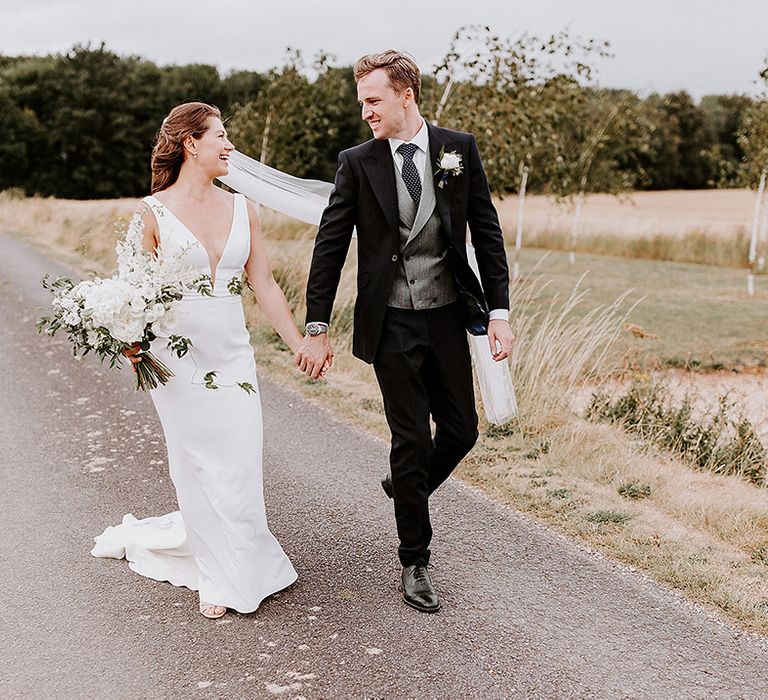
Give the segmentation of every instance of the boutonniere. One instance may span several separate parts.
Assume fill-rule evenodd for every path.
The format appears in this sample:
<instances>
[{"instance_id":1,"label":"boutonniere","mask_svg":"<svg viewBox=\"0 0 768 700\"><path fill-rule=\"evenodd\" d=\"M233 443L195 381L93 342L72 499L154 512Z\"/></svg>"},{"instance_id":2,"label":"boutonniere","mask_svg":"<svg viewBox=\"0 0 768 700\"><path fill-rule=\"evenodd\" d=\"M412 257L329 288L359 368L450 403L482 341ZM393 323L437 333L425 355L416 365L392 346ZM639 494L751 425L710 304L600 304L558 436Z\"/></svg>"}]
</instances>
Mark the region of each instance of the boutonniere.
<instances>
[{"instance_id":1,"label":"boutonniere","mask_svg":"<svg viewBox=\"0 0 768 700\"><path fill-rule=\"evenodd\" d=\"M462 158L460 154L455 151L445 152L445 147L441 146L437 162L437 174L441 176L438 187L443 188L447 183L449 175L457 176L463 172Z\"/></svg>"}]
</instances>

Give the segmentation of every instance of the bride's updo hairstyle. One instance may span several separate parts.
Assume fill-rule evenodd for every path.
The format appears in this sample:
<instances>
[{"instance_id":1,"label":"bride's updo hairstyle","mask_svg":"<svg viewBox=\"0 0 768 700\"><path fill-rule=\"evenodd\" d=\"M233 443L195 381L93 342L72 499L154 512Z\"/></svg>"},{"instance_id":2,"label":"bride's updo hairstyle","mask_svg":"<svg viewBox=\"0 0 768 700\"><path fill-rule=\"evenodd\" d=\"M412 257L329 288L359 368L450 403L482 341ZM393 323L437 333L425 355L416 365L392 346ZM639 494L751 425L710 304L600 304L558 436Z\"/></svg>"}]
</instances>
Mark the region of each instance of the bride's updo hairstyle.
<instances>
[{"instance_id":1,"label":"bride's updo hairstyle","mask_svg":"<svg viewBox=\"0 0 768 700\"><path fill-rule=\"evenodd\" d=\"M213 117L221 119L221 113L217 107L200 102L190 102L174 107L164 121L157 134L151 158L151 195L170 187L176 181L185 158L184 140L190 136L199 140L208 128L208 120Z\"/></svg>"}]
</instances>

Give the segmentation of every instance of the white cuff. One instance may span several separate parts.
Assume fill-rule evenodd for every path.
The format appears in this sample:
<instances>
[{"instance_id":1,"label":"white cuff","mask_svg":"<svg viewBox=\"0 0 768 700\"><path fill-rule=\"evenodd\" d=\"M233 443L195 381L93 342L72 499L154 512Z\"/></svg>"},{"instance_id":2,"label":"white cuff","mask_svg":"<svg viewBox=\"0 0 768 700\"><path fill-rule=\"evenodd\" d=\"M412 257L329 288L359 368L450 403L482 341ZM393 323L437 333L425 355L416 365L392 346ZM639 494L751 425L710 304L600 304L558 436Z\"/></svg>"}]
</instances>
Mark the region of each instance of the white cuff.
<instances>
[{"instance_id":1,"label":"white cuff","mask_svg":"<svg viewBox=\"0 0 768 700\"><path fill-rule=\"evenodd\" d=\"M492 309L489 314L489 321L498 320L509 320L509 309Z\"/></svg>"}]
</instances>

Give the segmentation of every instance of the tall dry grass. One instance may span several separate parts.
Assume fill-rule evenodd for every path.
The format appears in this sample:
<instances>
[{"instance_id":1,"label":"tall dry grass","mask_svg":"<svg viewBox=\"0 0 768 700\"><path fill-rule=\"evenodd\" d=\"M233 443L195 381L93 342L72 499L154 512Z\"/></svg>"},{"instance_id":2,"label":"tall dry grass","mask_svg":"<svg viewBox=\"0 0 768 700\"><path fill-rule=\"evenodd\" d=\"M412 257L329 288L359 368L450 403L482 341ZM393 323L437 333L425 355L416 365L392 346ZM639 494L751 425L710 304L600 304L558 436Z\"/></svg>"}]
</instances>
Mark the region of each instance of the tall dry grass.
<instances>
[{"instance_id":1,"label":"tall dry grass","mask_svg":"<svg viewBox=\"0 0 768 700\"><path fill-rule=\"evenodd\" d=\"M510 361L520 412L520 424L528 432L535 432L566 420L570 413L571 397L585 381L597 386L612 375L618 367L619 356L615 349L615 344L634 305L626 303L631 289L622 294L609 306L594 306L582 314L575 314L576 307L587 305L589 293L583 286L583 276L577 282L568 296L562 299L556 296L542 309L541 298L549 282L534 269L530 274L512 285L510 297L511 325L516 339Z\"/></svg>"},{"instance_id":2,"label":"tall dry grass","mask_svg":"<svg viewBox=\"0 0 768 700\"><path fill-rule=\"evenodd\" d=\"M594 393L586 414L587 419L617 424L625 430L678 456L695 469L708 470L718 474L735 474L759 486L766 486L766 468L768 453L751 422L726 394L720 397L716 407L703 410L695 405L693 397L685 396L681 401L676 399L666 384L661 382L634 381L625 392L616 396L600 392Z\"/></svg>"},{"instance_id":3,"label":"tall dry grass","mask_svg":"<svg viewBox=\"0 0 768 700\"><path fill-rule=\"evenodd\" d=\"M732 267L748 267L749 232L744 228L738 228L728 237L703 229L689 229L681 233L671 233L639 234L633 237L605 232L588 232L580 234L577 252L628 258ZM569 251L569 232L548 229L534 232L526 238L527 247L551 250Z\"/></svg>"},{"instance_id":4,"label":"tall dry grass","mask_svg":"<svg viewBox=\"0 0 768 700\"><path fill-rule=\"evenodd\" d=\"M84 201L60 200L49 198L19 198L7 193L0 193L0 227L8 232L25 234L38 244L68 256L75 255L103 269L112 269L115 263L115 244L122 227L126 225L138 201L129 199Z\"/></svg>"},{"instance_id":5,"label":"tall dry grass","mask_svg":"<svg viewBox=\"0 0 768 700\"><path fill-rule=\"evenodd\" d=\"M604 194L590 195L583 209L581 230L577 252L600 254L645 259L739 267L747 266L749 231L754 195L748 189L686 191L638 192L619 198ZM573 214L573 203L542 195L533 195L526 199L524 246L554 250L568 250ZM508 197L497 203L501 223L510 244L517 224L517 201L515 197Z\"/></svg>"},{"instance_id":6,"label":"tall dry grass","mask_svg":"<svg viewBox=\"0 0 768 700\"><path fill-rule=\"evenodd\" d=\"M716 190L656 192L639 192L620 198L599 194L590 196L584 206L578 251L582 252L635 258L739 267L747 266L748 234L753 203L753 192L735 190ZM87 257L111 260L111 241L109 234L114 232L114 218L129 216L135 205L135 200L72 201L38 198L22 198L10 191L0 194L0 226L10 230L48 232L52 242L63 250L80 248ZM572 219L572 205L544 195L535 195L527 197L524 242L525 247L567 251ZM297 222L264 207L261 214L264 226L272 240L308 240L314 237L315 227ZM517 200L512 196L496 202L507 241L511 246L517 220Z\"/></svg>"}]
</instances>

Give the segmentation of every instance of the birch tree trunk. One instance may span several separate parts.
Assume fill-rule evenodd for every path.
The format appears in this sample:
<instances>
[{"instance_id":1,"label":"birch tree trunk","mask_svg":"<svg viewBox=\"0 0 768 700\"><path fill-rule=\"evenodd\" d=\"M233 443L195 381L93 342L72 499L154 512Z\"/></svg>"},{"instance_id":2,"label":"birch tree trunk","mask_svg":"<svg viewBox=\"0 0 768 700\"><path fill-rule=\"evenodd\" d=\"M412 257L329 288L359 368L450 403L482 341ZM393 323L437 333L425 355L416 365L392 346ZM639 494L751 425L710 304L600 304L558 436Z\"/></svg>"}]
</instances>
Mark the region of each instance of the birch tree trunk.
<instances>
[{"instance_id":1,"label":"birch tree trunk","mask_svg":"<svg viewBox=\"0 0 768 700\"><path fill-rule=\"evenodd\" d=\"M762 206L762 202L766 184L766 179L768 175L768 168L765 168L761 174L754 206L753 220L751 232L748 262L751 267L754 263L756 258L757 248L757 241L761 210Z\"/></svg>"},{"instance_id":2,"label":"birch tree trunk","mask_svg":"<svg viewBox=\"0 0 768 700\"><path fill-rule=\"evenodd\" d=\"M749 258L749 271L747 279L747 293L752 297L755 293L755 287L754 282L755 274L762 272L765 267L765 241L768 228L768 207L765 202L766 196L766 176L767 170L762 173L755 205L755 209L750 243Z\"/></svg>"},{"instance_id":3,"label":"birch tree trunk","mask_svg":"<svg viewBox=\"0 0 768 700\"><path fill-rule=\"evenodd\" d=\"M580 185L580 190L577 197L576 204L571 232L569 247L569 260L570 264L575 264L575 252L578 240L580 229L580 225L583 208L586 197L585 191L587 182L587 178L585 174L582 178Z\"/></svg>"},{"instance_id":4,"label":"birch tree trunk","mask_svg":"<svg viewBox=\"0 0 768 700\"><path fill-rule=\"evenodd\" d=\"M517 224L515 242L515 258L513 266L513 281L517 280L520 275L520 258L522 243L523 230L525 206L525 200L529 168L526 162L521 169L521 177L518 198Z\"/></svg>"},{"instance_id":5,"label":"birch tree trunk","mask_svg":"<svg viewBox=\"0 0 768 700\"><path fill-rule=\"evenodd\" d=\"M272 111L270 108L265 121L265 125L262 137L260 157L259 159L262 164L267 165L269 138L270 127L272 118Z\"/></svg>"},{"instance_id":6,"label":"birch tree trunk","mask_svg":"<svg viewBox=\"0 0 768 700\"><path fill-rule=\"evenodd\" d=\"M761 205L762 213L762 220L760 224L757 239L757 243L756 247L757 251L757 272L760 273L764 272L765 268L766 240L768 237L768 206L765 206L765 202ZM765 199L765 195L764 193L763 199Z\"/></svg>"},{"instance_id":7,"label":"birch tree trunk","mask_svg":"<svg viewBox=\"0 0 768 700\"><path fill-rule=\"evenodd\" d=\"M433 121L433 125L438 126L442 114L447 103L448 99L454 81L454 77L452 74L447 82L435 113L435 117Z\"/></svg>"}]
</instances>

